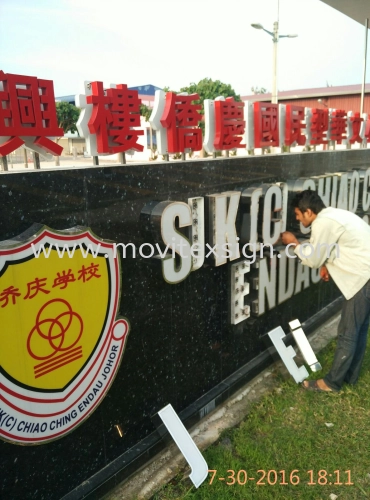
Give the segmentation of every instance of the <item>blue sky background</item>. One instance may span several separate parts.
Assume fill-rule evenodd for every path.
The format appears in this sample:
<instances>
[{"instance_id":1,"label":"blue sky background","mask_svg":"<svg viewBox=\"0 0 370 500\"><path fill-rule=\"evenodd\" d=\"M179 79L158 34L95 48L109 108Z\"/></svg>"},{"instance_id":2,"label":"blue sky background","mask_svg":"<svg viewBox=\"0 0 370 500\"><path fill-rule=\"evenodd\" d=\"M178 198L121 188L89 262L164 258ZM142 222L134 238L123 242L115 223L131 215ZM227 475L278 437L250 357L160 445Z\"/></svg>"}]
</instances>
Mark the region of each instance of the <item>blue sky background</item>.
<instances>
[{"instance_id":1,"label":"blue sky background","mask_svg":"<svg viewBox=\"0 0 370 500\"><path fill-rule=\"evenodd\" d=\"M111 83L125 83L130 86L152 84L160 87L167 86L174 90L207 77L229 83L242 95L251 94L251 86L266 87L270 92L272 77L272 38L265 32L251 28L250 23L260 23L271 32L277 18L278 0L185 0L0 0L0 68L5 72L35 76L54 80L55 95L59 96L80 93L84 80L101 80L107 85ZM278 87L280 91L293 89L354 84L362 83L364 47L364 27L318 0L280 0L280 34L298 33L298 38L280 40L278 50ZM370 71L370 56L367 57L368 75Z\"/></svg>"}]
</instances>

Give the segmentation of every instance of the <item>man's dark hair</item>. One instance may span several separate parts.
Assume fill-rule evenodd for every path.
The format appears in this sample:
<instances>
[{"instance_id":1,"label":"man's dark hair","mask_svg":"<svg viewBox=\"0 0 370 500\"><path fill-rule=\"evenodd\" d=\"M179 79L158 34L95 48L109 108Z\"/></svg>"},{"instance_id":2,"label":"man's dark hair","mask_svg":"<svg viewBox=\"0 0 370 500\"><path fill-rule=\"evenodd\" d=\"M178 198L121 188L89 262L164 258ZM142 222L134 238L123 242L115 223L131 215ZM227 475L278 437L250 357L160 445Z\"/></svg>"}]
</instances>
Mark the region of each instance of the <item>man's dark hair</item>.
<instances>
[{"instance_id":1,"label":"man's dark hair","mask_svg":"<svg viewBox=\"0 0 370 500\"><path fill-rule=\"evenodd\" d=\"M320 211L326 207L321 198L316 191L308 189L296 194L291 204L293 208L297 208L303 213L307 211L307 209L311 209L313 213L317 215Z\"/></svg>"}]
</instances>

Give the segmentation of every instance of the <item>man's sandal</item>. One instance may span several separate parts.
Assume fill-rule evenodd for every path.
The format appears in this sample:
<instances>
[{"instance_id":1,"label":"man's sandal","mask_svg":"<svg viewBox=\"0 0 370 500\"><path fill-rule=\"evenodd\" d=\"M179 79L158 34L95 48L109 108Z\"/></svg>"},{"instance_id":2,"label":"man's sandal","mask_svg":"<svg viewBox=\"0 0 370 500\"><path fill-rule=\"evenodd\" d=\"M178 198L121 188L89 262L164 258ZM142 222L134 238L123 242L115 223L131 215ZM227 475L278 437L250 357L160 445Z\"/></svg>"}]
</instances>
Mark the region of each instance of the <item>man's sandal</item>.
<instances>
[{"instance_id":1,"label":"man's sandal","mask_svg":"<svg viewBox=\"0 0 370 500\"><path fill-rule=\"evenodd\" d=\"M327 389L323 389L318 385L318 381L316 380L305 380L301 385L303 389L311 391L320 392L338 392L331 389L325 390Z\"/></svg>"}]
</instances>

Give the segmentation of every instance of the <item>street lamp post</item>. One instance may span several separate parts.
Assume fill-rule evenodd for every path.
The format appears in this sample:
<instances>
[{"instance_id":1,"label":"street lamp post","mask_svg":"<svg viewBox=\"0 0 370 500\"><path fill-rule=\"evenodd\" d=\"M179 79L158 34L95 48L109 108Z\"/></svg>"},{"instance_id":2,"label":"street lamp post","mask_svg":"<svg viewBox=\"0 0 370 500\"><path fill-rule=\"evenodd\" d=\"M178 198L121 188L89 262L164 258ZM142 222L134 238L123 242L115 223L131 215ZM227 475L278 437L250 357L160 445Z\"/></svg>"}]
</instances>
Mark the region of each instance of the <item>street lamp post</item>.
<instances>
[{"instance_id":1,"label":"street lamp post","mask_svg":"<svg viewBox=\"0 0 370 500\"><path fill-rule=\"evenodd\" d=\"M366 73L366 69L367 49L367 40L369 23L369 19L367 18L366 18L365 23L365 49L364 53L363 74L363 78L361 96L360 111L361 115L362 115L364 108L364 99L365 89Z\"/></svg>"},{"instance_id":2,"label":"street lamp post","mask_svg":"<svg viewBox=\"0 0 370 500\"><path fill-rule=\"evenodd\" d=\"M294 38L298 36L297 34L280 35L278 34L279 24L277 20L273 26L273 32L267 30L259 23L254 23L250 25L256 29L261 29L267 33L272 37L273 45L273 70L272 83L271 102L276 105L278 101L277 78L277 45L280 38Z\"/></svg>"}]
</instances>

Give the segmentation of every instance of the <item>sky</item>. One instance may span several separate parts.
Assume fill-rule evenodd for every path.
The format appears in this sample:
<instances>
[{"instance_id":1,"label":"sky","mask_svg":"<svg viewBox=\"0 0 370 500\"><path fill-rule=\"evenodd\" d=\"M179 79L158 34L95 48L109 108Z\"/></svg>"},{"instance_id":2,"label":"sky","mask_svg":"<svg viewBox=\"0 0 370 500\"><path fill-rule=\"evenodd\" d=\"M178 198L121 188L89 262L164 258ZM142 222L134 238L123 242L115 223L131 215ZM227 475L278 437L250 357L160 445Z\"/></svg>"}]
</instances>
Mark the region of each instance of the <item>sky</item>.
<instances>
[{"instance_id":1,"label":"sky","mask_svg":"<svg viewBox=\"0 0 370 500\"><path fill-rule=\"evenodd\" d=\"M263 31L252 28L250 23L260 23L271 32L279 14L279 31L280 35L297 34L298 38L281 38L278 44L278 91L362 83L365 31L364 26L317 0L182 0L0 0L0 68L5 72L53 80L56 96L82 93L84 81L103 81L105 85L124 83L130 86L152 84L161 88L166 86L175 91L207 77L230 84L239 95L250 95L252 87L264 87L271 92L273 43L271 37ZM367 62L367 82L370 81L370 47Z\"/></svg>"}]
</instances>

